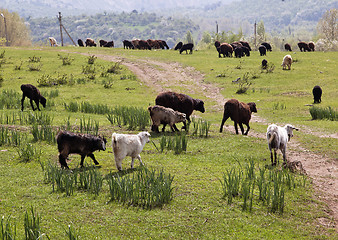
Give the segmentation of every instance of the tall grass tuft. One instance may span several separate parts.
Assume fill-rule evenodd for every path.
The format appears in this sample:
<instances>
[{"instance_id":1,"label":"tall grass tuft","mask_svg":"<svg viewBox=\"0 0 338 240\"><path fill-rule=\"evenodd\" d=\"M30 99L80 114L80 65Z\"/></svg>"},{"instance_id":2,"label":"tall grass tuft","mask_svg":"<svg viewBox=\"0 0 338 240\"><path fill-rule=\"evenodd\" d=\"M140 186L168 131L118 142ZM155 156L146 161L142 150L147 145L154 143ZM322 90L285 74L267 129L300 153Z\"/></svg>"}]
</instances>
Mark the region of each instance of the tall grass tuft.
<instances>
[{"instance_id":1,"label":"tall grass tuft","mask_svg":"<svg viewBox=\"0 0 338 240\"><path fill-rule=\"evenodd\" d=\"M31 132L33 136L33 139L35 142L40 141L45 141L49 143L56 143L56 133L52 128L50 125L42 125L40 126L36 123L35 122L32 126Z\"/></svg>"},{"instance_id":2,"label":"tall grass tuft","mask_svg":"<svg viewBox=\"0 0 338 240\"><path fill-rule=\"evenodd\" d=\"M323 119L327 119L333 121L337 121L338 119L338 112L333 108L329 106L326 108L321 108L314 106L309 109L309 110L312 117L312 120Z\"/></svg>"},{"instance_id":3,"label":"tall grass tuft","mask_svg":"<svg viewBox=\"0 0 338 240\"><path fill-rule=\"evenodd\" d=\"M18 92L11 89L9 90L2 90L1 94L0 95L0 109L17 109L21 107L21 94Z\"/></svg>"},{"instance_id":4,"label":"tall grass tuft","mask_svg":"<svg viewBox=\"0 0 338 240\"><path fill-rule=\"evenodd\" d=\"M41 232L40 221L41 223L41 217L36 213L35 212L33 207L31 207L30 213L26 210L24 219L25 239L28 240L45 239L49 239L49 237L45 234Z\"/></svg>"},{"instance_id":5,"label":"tall grass tuft","mask_svg":"<svg viewBox=\"0 0 338 240\"><path fill-rule=\"evenodd\" d=\"M11 217L8 217L6 220L4 216L2 216L0 226L0 239L3 240L15 240L16 238L16 225L14 222L14 226L11 222Z\"/></svg>"},{"instance_id":6,"label":"tall grass tuft","mask_svg":"<svg viewBox=\"0 0 338 240\"><path fill-rule=\"evenodd\" d=\"M174 177L169 174L164 174L163 169L157 172L156 170L149 170L146 168L141 168L140 170L133 173L132 176L124 175L126 176L121 177L117 175L110 174L107 178L110 194L111 201L116 201L132 206L138 206L146 209L150 209L156 207L161 207L165 204L172 200L173 196L173 189L172 184Z\"/></svg>"},{"instance_id":7,"label":"tall grass tuft","mask_svg":"<svg viewBox=\"0 0 338 240\"><path fill-rule=\"evenodd\" d=\"M174 150L175 154L179 154L183 152L186 152L188 143L188 139L186 135L187 134L181 133L183 134L176 134L176 135L172 137L164 135L161 137L160 142L160 150L158 150L162 153L164 150L165 149L170 150ZM158 149L156 145L154 146Z\"/></svg>"},{"instance_id":8,"label":"tall grass tuft","mask_svg":"<svg viewBox=\"0 0 338 240\"><path fill-rule=\"evenodd\" d=\"M28 142L22 144L17 148L16 148L18 155L19 159L24 162L28 162L34 160L39 160L41 155L41 150L39 150L36 148L30 143L26 143Z\"/></svg>"},{"instance_id":9,"label":"tall grass tuft","mask_svg":"<svg viewBox=\"0 0 338 240\"><path fill-rule=\"evenodd\" d=\"M21 145L27 138L27 136L16 130L11 130L7 128L3 127L1 127L0 130L0 146L4 145L17 146Z\"/></svg>"},{"instance_id":10,"label":"tall grass tuft","mask_svg":"<svg viewBox=\"0 0 338 240\"><path fill-rule=\"evenodd\" d=\"M127 126L128 130L136 130L134 129L142 130L146 129L147 126L149 126L150 122L149 112L146 110L142 108L134 107L121 106L117 106L113 108L111 113L107 114L107 118L111 124L121 126L119 127L126 126Z\"/></svg>"},{"instance_id":11,"label":"tall grass tuft","mask_svg":"<svg viewBox=\"0 0 338 240\"><path fill-rule=\"evenodd\" d=\"M220 179L223 191L223 195L222 198L227 198L227 201L229 205L232 204L233 197L238 196L240 188L240 183L243 174L241 170L236 171L235 167L231 169L226 171L228 172L223 174L223 181L221 180Z\"/></svg>"},{"instance_id":12,"label":"tall grass tuft","mask_svg":"<svg viewBox=\"0 0 338 240\"><path fill-rule=\"evenodd\" d=\"M210 122L205 120L200 119L199 118L197 122L194 117L193 119L192 117L192 123L193 127L192 134L194 136L202 137L206 137L207 138L209 133L210 127L211 126ZM190 124L191 126L191 123ZM189 127L190 129L190 126Z\"/></svg>"},{"instance_id":13,"label":"tall grass tuft","mask_svg":"<svg viewBox=\"0 0 338 240\"><path fill-rule=\"evenodd\" d=\"M99 122L97 121L95 121L90 118L89 118L86 120L84 116L81 120L80 118L80 127L79 131L82 133L91 134L97 136L98 134L99 126Z\"/></svg>"},{"instance_id":14,"label":"tall grass tuft","mask_svg":"<svg viewBox=\"0 0 338 240\"><path fill-rule=\"evenodd\" d=\"M68 239L71 240L76 240L80 239L79 232L77 231L76 230L73 226L69 225L68 224L68 228L69 229L65 230L65 233Z\"/></svg>"}]
</instances>

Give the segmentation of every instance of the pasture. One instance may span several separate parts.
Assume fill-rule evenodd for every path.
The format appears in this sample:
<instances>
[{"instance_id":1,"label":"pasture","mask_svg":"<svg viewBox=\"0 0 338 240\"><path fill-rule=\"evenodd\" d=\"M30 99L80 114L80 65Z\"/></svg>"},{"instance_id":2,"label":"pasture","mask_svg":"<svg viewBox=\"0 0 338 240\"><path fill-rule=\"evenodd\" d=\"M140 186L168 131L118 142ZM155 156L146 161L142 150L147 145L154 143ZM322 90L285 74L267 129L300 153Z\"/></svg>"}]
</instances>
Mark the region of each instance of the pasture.
<instances>
[{"instance_id":1,"label":"pasture","mask_svg":"<svg viewBox=\"0 0 338 240\"><path fill-rule=\"evenodd\" d=\"M310 177L270 167L271 162L265 134L268 123L283 124L290 123L299 128L300 132L295 132L287 151L294 156L306 151L331 163L337 161L338 140L329 136L337 133L337 121L321 120L311 120L308 104L313 104L312 89L316 84L323 88L322 103L316 106L338 108L337 62L338 56L336 52L291 52L294 62L290 70L283 71L280 65L286 52L268 52L265 58L276 67L269 73L260 69L262 59L257 52L252 52L250 57L237 58L219 58L215 49L195 51L192 55L171 51L151 51L70 47L47 48L2 48L3 56L0 60L1 107L0 114L2 137L7 129L12 140L2 142L0 156L0 200L2 224L9 223L16 228L18 239L25 235L24 226L25 213L32 209L40 216L40 230L52 239L68 239L69 231L83 239L231 239L336 239L337 234L329 207L320 197ZM150 209L111 200L109 185L107 180L109 176L130 176L141 170L137 159L134 164L136 170L130 171L130 157L122 161L123 173L117 173L111 146L111 136L112 132L127 133L138 133L140 126L109 121L107 111L116 113L119 109L131 107L137 108L133 114L154 104L154 100L160 89L169 89L188 94L205 102L206 113L193 112L196 121L201 119L210 123L207 137L194 134L193 123L189 128L186 151L177 153L169 148L160 149L163 135L150 132L150 122L146 122L145 129L152 134L151 142L146 144L141 156L146 168L167 174L173 177L172 185L173 191L172 199L161 206ZM57 146L53 138L59 129L69 129L76 132L99 133L107 138L107 150L94 153L101 166L95 169L104 177L99 194L94 194L77 187L71 195L54 188L46 179L46 166L58 163ZM247 136L236 135L230 118L225 124L229 126L220 134L219 129L223 113L222 100L236 98L244 102L256 102L258 111L250 123L251 129ZM47 106L39 113L33 113L26 98L24 112L20 112L21 86L24 82L39 86L41 92L47 99ZM232 172L242 173L239 192L233 196L230 203L224 186L226 177ZM282 208L274 211L272 202L276 177L281 172L284 180L278 188L283 190ZM260 184L264 168L267 184L271 191L271 201L260 200ZM124 65L133 66L145 71L145 79L154 69L156 82L145 81L134 74ZM245 94L236 94L240 84L232 82L238 78L244 79L246 73L251 84ZM101 113L81 112L75 104L100 105ZM80 155L71 155L68 165L75 172L79 169ZM167 71L165 65L177 62L176 69L181 79L177 79ZM37 137L33 134L35 125L40 132L43 126L49 126L49 130ZM91 159L86 157L84 172L94 168ZM168 139L176 136L167 129L165 135ZM71 64L62 64L65 57ZM197 76L199 80L195 82L190 80ZM28 158L23 158L23 153L27 153ZM279 154L280 166L283 157ZM254 175L249 176L250 168Z\"/></svg>"}]
</instances>

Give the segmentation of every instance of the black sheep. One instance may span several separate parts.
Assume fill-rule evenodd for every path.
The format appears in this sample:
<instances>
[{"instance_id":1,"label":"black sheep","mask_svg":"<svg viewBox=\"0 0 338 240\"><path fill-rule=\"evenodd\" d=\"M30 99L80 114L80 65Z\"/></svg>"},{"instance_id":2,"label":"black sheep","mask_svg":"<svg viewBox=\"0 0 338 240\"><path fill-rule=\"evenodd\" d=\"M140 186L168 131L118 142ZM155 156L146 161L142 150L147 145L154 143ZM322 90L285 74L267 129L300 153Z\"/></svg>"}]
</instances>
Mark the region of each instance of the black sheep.
<instances>
[{"instance_id":1,"label":"black sheep","mask_svg":"<svg viewBox=\"0 0 338 240\"><path fill-rule=\"evenodd\" d=\"M21 108L22 112L24 108L24 103L25 97L28 97L30 99L30 103L33 110L34 111L36 110L33 105L33 101L36 103L37 107L37 108L40 112L39 103L40 103L44 106L42 107L46 107L46 98L43 97L38 89L34 86L30 84L22 84L21 87L21 89L23 93L21 101Z\"/></svg>"},{"instance_id":2,"label":"black sheep","mask_svg":"<svg viewBox=\"0 0 338 240\"><path fill-rule=\"evenodd\" d=\"M188 54L188 50L190 50L189 54L192 54L193 53L193 49L194 45L193 43L189 43L187 44L183 44L183 45L180 49L180 54L184 51L186 51L186 54Z\"/></svg>"},{"instance_id":3,"label":"black sheep","mask_svg":"<svg viewBox=\"0 0 338 240\"><path fill-rule=\"evenodd\" d=\"M195 110L199 111L203 113L205 112L204 103L202 100L198 99L194 99L188 95L174 92L164 92L162 93L161 93L157 96L155 101L156 105L165 106L163 107L171 108L176 111L187 114L186 115L186 119L190 122L190 116L194 110Z\"/></svg>"},{"instance_id":4,"label":"black sheep","mask_svg":"<svg viewBox=\"0 0 338 240\"><path fill-rule=\"evenodd\" d=\"M265 46L267 51L270 51L271 53L272 49L272 48L270 44L266 42L262 42L264 43L261 43L261 45Z\"/></svg>"},{"instance_id":5,"label":"black sheep","mask_svg":"<svg viewBox=\"0 0 338 240\"><path fill-rule=\"evenodd\" d=\"M314 103L320 103L321 101L322 91L321 87L317 85L317 86L314 87L312 91L314 99Z\"/></svg>"},{"instance_id":6,"label":"black sheep","mask_svg":"<svg viewBox=\"0 0 338 240\"><path fill-rule=\"evenodd\" d=\"M221 43L219 41L215 41L214 45L216 48L217 49L220 47Z\"/></svg>"},{"instance_id":7,"label":"black sheep","mask_svg":"<svg viewBox=\"0 0 338 240\"><path fill-rule=\"evenodd\" d=\"M248 42L244 41L239 41L243 46L248 48L249 50L250 52L251 50L251 48Z\"/></svg>"},{"instance_id":8,"label":"black sheep","mask_svg":"<svg viewBox=\"0 0 338 240\"><path fill-rule=\"evenodd\" d=\"M303 52L309 51L310 53L311 49L310 49L308 44L304 42L300 42L297 44L301 52L305 51Z\"/></svg>"},{"instance_id":9,"label":"black sheep","mask_svg":"<svg viewBox=\"0 0 338 240\"><path fill-rule=\"evenodd\" d=\"M78 39L78 44L80 47L84 47L84 44L82 40L80 39Z\"/></svg>"},{"instance_id":10,"label":"black sheep","mask_svg":"<svg viewBox=\"0 0 338 240\"><path fill-rule=\"evenodd\" d=\"M183 44L182 42L178 42L174 49L174 50L178 50L182 48Z\"/></svg>"},{"instance_id":11,"label":"black sheep","mask_svg":"<svg viewBox=\"0 0 338 240\"><path fill-rule=\"evenodd\" d=\"M114 47L114 41L111 41L107 42L107 43L102 46L104 47Z\"/></svg>"},{"instance_id":12,"label":"black sheep","mask_svg":"<svg viewBox=\"0 0 338 240\"><path fill-rule=\"evenodd\" d=\"M127 40L123 40L123 43L124 49L129 49L127 48L131 49L134 49L134 46L131 41Z\"/></svg>"},{"instance_id":13,"label":"black sheep","mask_svg":"<svg viewBox=\"0 0 338 240\"><path fill-rule=\"evenodd\" d=\"M237 47L234 49L235 57L237 58L241 58L243 55L243 48L241 47Z\"/></svg>"},{"instance_id":14,"label":"black sheep","mask_svg":"<svg viewBox=\"0 0 338 240\"><path fill-rule=\"evenodd\" d=\"M222 122L220 128L220 132L222 132L224 123L229 117L234 121L234 125L236 132L237 135L238 133L238 129L237 124L239 124L241 131L243 135L247 135L250 128L249 123L249 122L251 118L251 113L253 112L257 112L256 105L253 101L247 104L242 102L240 102L236 99L231 99L226 102L224 106L224 110ZM245 132L242 124L245 124L247 127L247 131Z\"/></svg>"},{"instance_id":15,"label":"black sheep","mask_svg":"<svg viewBox=\"0 0 338 240\"><path fill-rule=\"evenodd\" d=\"M286 51L292 51L291 46L290 44L286 43L285 46L284 46Z\"/></svg>"},{"instance_id":16,"label":"black sheep","mask_svg":"<svg viewBox=\"0 0 338 240\"><path fill-rule=\"evenodd\" d=\"M267 50L265 46L264 45L260 45L259 48L260 56L262 56L266 55L266 50Z\"/></svg>"},{"instance_id":17,"label":"black sheep","mask_svg":"<svg viewBox=\"0 0 338 240\"><path fill-rule=\"evenodd\" d=\"M60 131L57 135L56 140L57 140L59 155L59 162L62 168L69 168L67 164L66 160L69 154L77 154L81 155L81 159L80 166L83 167L84 158L87 156L91 157L96 165L100 164L95 158L93 152L97 150L101 150L105 151L106 147L106 139L99 136L95 136L88 134L79 134L66 131Z\"/></svg>"},{"instance_id":18,"label":"black sheep","mask_svg":"<svg viewBox=\"0 0 338 240\"><path fill-rule=\"evenodd\" d=\"M268 60L264 59L262 61L262 67L261 65L262 69L266 69L267 67L268 62L266 61Z\"/></svg>"},{"instance_id":19,"label":"black sheep","mask_svg":"<svg viewBox=\"0 0 338 240\"><path fill-rule=\"evenodd\" d=\"M105 40L99 40L99 43L100 47L103 47L106 43L107 45L107 41Z\"/></svg>"}]
</instances>

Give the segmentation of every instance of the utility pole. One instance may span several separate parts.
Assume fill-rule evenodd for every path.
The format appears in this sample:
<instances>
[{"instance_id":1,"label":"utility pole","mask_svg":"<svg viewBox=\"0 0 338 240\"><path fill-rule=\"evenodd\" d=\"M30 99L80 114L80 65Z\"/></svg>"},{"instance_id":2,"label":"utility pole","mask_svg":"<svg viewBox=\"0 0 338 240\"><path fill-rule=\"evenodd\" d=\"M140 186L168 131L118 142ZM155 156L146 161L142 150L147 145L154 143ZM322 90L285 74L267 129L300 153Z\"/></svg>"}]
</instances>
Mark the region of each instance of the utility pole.
<instances>
[{"instance_id":1,"label":"utility pole","mask_svg":"<svg viewBox=\"0 0 338 240\"><path fill-rule=\"evenodd\" d=\"M7 28L6 19L3 13L1 13L2 18L3 16L5 28L5 32L6 46L10 45L8 43Z\"/></svg>"},{"instance_id":2,"label":"utility pole","mask_svg":"<svg viewBox=\"0 0 338 240\"><path fill-rule=\"evenodd\" d=\"M63 28L68 36L76 47L76 44L73 39L72 39L70 35L66 29L63 25L61 21L61 12L59 12L59 16L57 16L59 21L60 26L61 42L62 47L63 45L63 39L62 28Z\"/></svg>"},{"instance_id":3,"label":"utility pole","mask_svg":"<svg viewBox=\"0 0 338 240\"><path fill-rule=\"evenodd\" d=\"M257 50L256 40L257 30L257 25L255 20L254 27L254 40L255 50Z\"/></svg>"},{"instance_id":4,"label":"utility pole","mask_svg":"<svg viewBox=\"0 0 338 240\"><path fill-rule=\"evenodd\" d=\"M216 20L216 39L218 42L218 22Z\"/></svg>"},{"instance_id":5,"label":"utility pole","mask_svg":"<svg viewBox=\"0 0 338 240\"><path fill-rule=\"evenodd\" d=\"M62 17L61 13L60 11L58 17L57 15L59 22L60 28L61 42L61 46L63 46L63 40L62 25L61 19Z\"/></svg>"}]
</instances>

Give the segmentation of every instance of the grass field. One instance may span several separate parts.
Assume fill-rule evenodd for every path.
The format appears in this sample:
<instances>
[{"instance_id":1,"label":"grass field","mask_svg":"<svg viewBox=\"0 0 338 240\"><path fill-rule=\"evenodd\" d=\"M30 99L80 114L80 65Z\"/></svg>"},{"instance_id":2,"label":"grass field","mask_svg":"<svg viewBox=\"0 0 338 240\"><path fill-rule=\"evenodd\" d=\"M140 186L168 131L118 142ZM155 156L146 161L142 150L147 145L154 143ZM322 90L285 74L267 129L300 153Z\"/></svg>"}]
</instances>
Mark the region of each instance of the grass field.
<instances>
[{"instance_id":1,"label":"grass field","mask_svg":"<svg viewBox=\"0 0 338 240\"><path fill-rule=\"evenodd\" d=\"M173 176L173 198L169 203L151 210L110 201L108 183L104 180L99 196L92 194L77 188L71 196L59 191L53 191L51 184L46 182L41 164L55 163L59 160L56 142L43 140L33 141L32 123L1 123L3 128L22 133L24 137L21 144L17 146L7 142L0 146L0 214L4 221L16 226L18 240L24 237L24 215L32 208L41 216L40 229L52 239L68 239L67 233L69 224L81 239L271 239L337 239L335 228L319 225L318 218L331 221L326 204L317 198L310 179L299 174L285 173L293 179L293 186L281 185L285 192L283 212L273 212L271 205L259 200L258 182L260 169L264 169L271 174L279 171L270 167L270 156L265 139L234 134L234 130L218 133L223 111L212 109L216 103L206 98L201 90L196 89L193 97L205 100L206 113L194 112L197 116L209 121L211 125L208 139L187 134L188 142L187 151L177 155L171 150L158 151L154 144L159 147L162 134L152 134L152 143L147 144L141 156L147 168L161 170ZM44 79L65 80L67 84L39 88L44 95L52 96L51 91L58 91L57 97L47 97L48 105L42 112L52 118L51 128L54 133L59 129L69 126L75 131L79 131L81 120L91 120L99 123L99 133L104 135L108 141L106 151L94 152L100 164L98 171L105 176L117 173L110 143L112 132L137 133L137 129L131 131L125 126L119 127L110 123L105 114L94 114L66 111L65 104L85 102L106 105L112 108L118 106L133 106L144 109L153 104L158 91L143 84L123 65L116 75L106 71L113 63L97 58L94 64L88 64L88 55L113 55L130 60L147 59L166 62L178 62L185 66L192 66L204 75L204 81L222 88L221 94L226 98L236 98L245 102L256 101L259 116L268 122L281 124L290 123L300 128L293 138L306 149L333 159L337 159L338 140L334 138L319 138L318 134L333 134L337 132L337 121L321 120L311 121L308 104L312 104L312 87L319 84L323 90L321 107L338 108L337 52L290 53L296 61L290 71L283 71L280 65L285 52L270 52L265 58L276 66L272 73L261 72L260 65L262 59L257 52L252 52L252 56L240 59L220 58L214 49L195 51L191 56L172 51L131 51L120 49L96 49L66 47L62 48L3 48L4 56L0 61L1 99L11 90L18 93L9 104L13 108L0 110L0 120L13 115L17 120L20 113L21 84L28 83L36 85ZM243 172L243 183L253 182L244 178L251 161L255 164L255 186L249 198L252 202L252 210L243 210L243 187L230 205L223 196L222 182L224 175L232 169ZM250 80L252 84L245 94L235 94L239 86L231 81L248 73L256 78ZM29 161L21 161L19 153L30 142L38 153ZM252 131L262 134L266 132L267 123L251 122ZM72 155L69 165L72 170L79 168L80 156ZM63 65L59 55L73 59L70 65ZM31 116L32 112L26 98L24 116ZM130 157L123 161L123 169L130 168ZM95 67L94 75L82 73ZM90 158L86 158L87 168L92 168ZM131 176L133 171L124 171L122 175ZM41 58L39 62L29 62L34 57ZM40 71L30 71L31 67L38 67ZM177 90L184 92L183 86L177 86ZM274 181L270 180L269 185L273 190ZM136 159L135 165L139 171L139 164ZM232 125L229 119L225 124ZM166 133L169 137L175 134ZM146 130L150 131L150 124Z\"/></svg>"}]
</instances>

